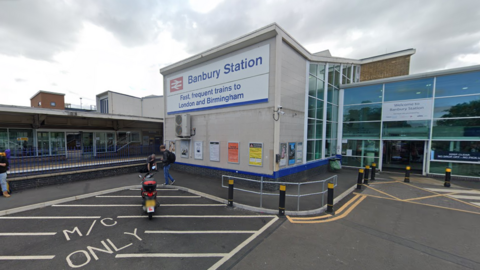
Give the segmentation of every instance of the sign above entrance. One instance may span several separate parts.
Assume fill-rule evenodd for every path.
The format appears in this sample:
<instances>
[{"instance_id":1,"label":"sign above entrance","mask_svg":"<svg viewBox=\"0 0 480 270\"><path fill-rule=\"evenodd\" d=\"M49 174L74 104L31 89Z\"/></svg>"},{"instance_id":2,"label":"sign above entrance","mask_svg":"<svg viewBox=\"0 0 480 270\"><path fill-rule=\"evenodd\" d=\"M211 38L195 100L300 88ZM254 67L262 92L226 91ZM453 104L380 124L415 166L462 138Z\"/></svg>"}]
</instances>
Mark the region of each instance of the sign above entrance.
<instances>
[{"instance_id":1,"label":"sign above entrance","mask_svg":"<svg viewBox=\"0 0 480 270\"><path fill-rule=\"evenodd\" d=\"M382 106L382 121L403 121L426 120L430 120L432 117L432 99L421 99L423 100L402 101L384 102Z\"/></svg>"},{"instance_id":2,"label":"sign above entrance","mask_svg":"<svg viewBox=\"0 0 480 270\"><path fill-rule=\"evenodd\" d=\"M195 68L181 73L177 73L166 78L167 114L183 113L187 112L250 104L268 101L269 69L270 62L269 59L269 45L267 44L256 48L199 66Z\"/></svg>"},{"instance_id":3,"label":"sign above entrance","mask_svg":"<svg viewBox=\"0 0 480 270\"><path fill-rule=\"evenodd\" d=\"M432 151L432 160L446 160L467 161L473 161L477 162L480 161L480 153L478 152L463 152L443 151Z\"/></svg>"}]
</instances>

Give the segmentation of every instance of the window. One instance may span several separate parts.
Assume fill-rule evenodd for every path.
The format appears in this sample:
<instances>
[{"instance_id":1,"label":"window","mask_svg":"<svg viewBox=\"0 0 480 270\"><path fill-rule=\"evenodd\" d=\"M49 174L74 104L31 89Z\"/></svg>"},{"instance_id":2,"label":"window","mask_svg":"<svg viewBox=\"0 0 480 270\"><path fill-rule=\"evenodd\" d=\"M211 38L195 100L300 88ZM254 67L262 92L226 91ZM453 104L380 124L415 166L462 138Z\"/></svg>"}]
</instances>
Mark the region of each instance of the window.
<instances>
[{"instance_id":1,"label":"window","mask_svg":"<svg viewBox=\"0 0 480 270\"><path fill-rule=\"evenodd\" d=\"M447 98L439 98L435 99L434 110L434 118L441 118L464 117L476 117L480 116L480 95L476 95L472 96L451 97Z\"/></svg>"},{"instance_id":2,"label":"window","mask_svg":"<svg viewBox=\"0 0 480 270\"><path fill-rule=\"evenodd\" d=\"M480 91L480 71L476 71L478 72L474 72L459 74L444 76L437 77L436 82L436 90L435 97L450 96L459 95L478 94Z\"/></svg>"},{"instance_id":3,"label":"window","mask_svg":"<svg viewBox=\"0 0 480 270\"><path fill-rule=\"evenodd\" d=\"M108 106L108 98L104 98L106 99L101 99L100 102L100 112L104 114L108 114L109 113Z\"/></svg>"},{"instance_id":4,"label":"window","mask_svg":"<svg viewBox=\"0 0 480 270\"><path fill-rule=\"evenodd\" d=\"M384 101L392 101L414 99L428 98L432 97L433 91L433 78L427 78L423 79L397 82L385 84L385 94Z\"/></svg>"},{"instance_id":5,"label":"window","mask_svg":"<svg viewBox=\"0 0 480 270\"><path fill-rule=\"evenodd\" d=\"M383 137L385 138L392 137L396 137L420 139L428 139L430 134L430 126L431 120L422 120L420 121L402 121L388 122L384 122L383 127Z\"/></svg>"},{"instance_id":6,"label":"window","mask_svg":"<svg viewBox=\"0 0 480 270\"><path fill-rule=\"evenodd\" d=\"M34 142L33 130L29 129L9 129L9 141L11 153L11 156L15 157L26 156L32 156L36 155L35 147Z\"/></svg>"},{"instance_id":7,"label":"window","mask_svg":"<svg viewBox=\"0 0 480 270\"><path fill-rule=\"evenodd\" d=\"M52 102L50 103L52 107L55 107L56 105L56 103L54 102Z\"/></svg>"},{"instance_id":8,"label":"window","mask_svg":"<svg viewBox=\"0 0 480 270\"><path fill-rule=\"evenodd\" d=\"M344 94L344 105L354 104L373 103L382 102L382 93L383 85L379 84L375 85L361 87L351 88L345 89Z\"/></svg>"},{"instance_id":9,"label":"window","mask_svg":"<svg viewBox=\"0 0 480 270\"><path fill-rule=\"evenodd\" d=\"M39 106L41 106L41 102L39 100L38 105Z\"/></svg>"}]
</instances>

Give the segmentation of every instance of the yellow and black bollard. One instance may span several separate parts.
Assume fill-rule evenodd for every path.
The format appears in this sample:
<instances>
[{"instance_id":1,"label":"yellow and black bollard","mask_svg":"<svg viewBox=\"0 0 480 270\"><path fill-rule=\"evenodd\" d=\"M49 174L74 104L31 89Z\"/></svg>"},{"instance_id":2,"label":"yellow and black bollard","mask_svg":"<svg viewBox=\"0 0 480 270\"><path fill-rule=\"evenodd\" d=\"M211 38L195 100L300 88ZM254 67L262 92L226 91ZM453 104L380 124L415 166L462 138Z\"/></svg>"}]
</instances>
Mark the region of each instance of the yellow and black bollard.
<instances>
[{"instance_id":1,"label":"yellow and black bollard","mask_svg":"<svg viewBox=\"0 0 480 270\"><path fill-rule=\"evenodd\" d=\"M234 180L232 179L230 179L229 182L228 200L228 205L229 207L233 207L233 201L234 185Z\"/></svg>"},{"instance_id":2,"label":"yellow and black bollard","mask_svg":"<svg viewBox=\"0 0 480 270\"><path fill-rule=\"evenodd\" d=\"M406 167L404 182L406 183L410 183L410 173L411 167L409 166Z\"/></svg>"},{"instance_id":3,"label":"yellow and black bollard","mask_svg":"<svg viewBox=\"0 0 480 270\"><path fill-rule=\"evenodd\" d=\"M363 169L359 169L359 172L357 182L357 189L361 189L362 187L362 183L364 171Z\"/></svg>"},{"instance_id":4,"label":"yellow and black bollard","mask_svg":"<svg viewBox=\"0 0 480 270\"><path fill-rule=\"evenodd\" d=\"M284 216L285 214L285 205L286 189L286 185L280 185L280 190L279 207L279 216Z\"/></svg>"},{"instance_id":5,"label":"yellow and black bollard","mask_svg":"<svg viewBox=\"0 0 480 270\"><path fill-rule=\"evenodd\" d=\"M328 187L327 202L327 208L326 213L334 214L333 206L334 198L334 184L332 183L328 183Z\"/></svg>"},{"instance_id":6,"label":"yellow and black bollard","mask_svg":"<svg viewBox=\"0 0 480 270\"><path fill-rule=\"evenodd\" d=\"M363 184L368 185L369 176L370 166L366 165L368 166L365 166L364 179L364 180Z\"/></svg>"},{"instance_id":7,"label":"yellow and black bollard","mask_svg":"<svg viewBox=\"0 0 480 270\"><path fill-rule=\"evenodd\" d=\"M452 185L450 184L451 178L451 168L446 168L445 176L445 180L444 187L449 187Z\"/></svg>"},{"instance_id":8,"label":"yellow and black bollard","mask_svg":"<svg viewBox=\"0 0 480 270\"><path fill-rule=\"evenodd\" d=\"M376 163L372 163L371 170L371 179L372 181L375 180L376 168Z\"/></svg>"}]
</instances>

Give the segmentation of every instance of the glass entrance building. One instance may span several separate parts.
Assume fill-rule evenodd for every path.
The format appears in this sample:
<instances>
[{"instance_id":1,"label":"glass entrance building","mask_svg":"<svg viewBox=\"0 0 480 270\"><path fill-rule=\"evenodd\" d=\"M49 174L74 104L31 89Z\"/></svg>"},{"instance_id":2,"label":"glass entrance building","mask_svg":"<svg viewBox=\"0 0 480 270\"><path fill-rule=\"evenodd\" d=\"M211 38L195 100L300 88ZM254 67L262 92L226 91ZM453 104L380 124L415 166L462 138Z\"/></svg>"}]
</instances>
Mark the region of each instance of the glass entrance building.
<instances>
[{"instance_id":1,"label":"glass entrance building","mask_svg":"<svg viewBox=\"0 0 480 270\"><path fill-rule=\"evenodd\" d=\"M340 91L340 102L338 130L343 166L363 167L375 162L381 170L405 170L405 166L410 166L412 171L426 175L431 174L444 174L446 168L452 168L452 175L480 178L480 66L467 67L422 74L418 74L344 85Z\"/></svg>"}]
</instances>

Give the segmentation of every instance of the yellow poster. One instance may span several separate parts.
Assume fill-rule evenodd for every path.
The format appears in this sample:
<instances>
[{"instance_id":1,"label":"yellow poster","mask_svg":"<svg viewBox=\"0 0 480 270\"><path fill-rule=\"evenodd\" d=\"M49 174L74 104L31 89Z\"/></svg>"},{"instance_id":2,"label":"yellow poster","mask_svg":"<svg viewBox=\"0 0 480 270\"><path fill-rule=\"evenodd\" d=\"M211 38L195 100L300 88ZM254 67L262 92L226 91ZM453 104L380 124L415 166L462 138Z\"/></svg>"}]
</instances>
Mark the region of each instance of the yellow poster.
<instances>
[{"instance_id":1,"label":"yellow poster","mask_svg":"<svg viewBox=\"0 0 480 270\"><path fill-rule=\"evenodd\" d=\"M249 165L256 166L262 166L263 146L263 144L261 143L250 143L249 146Z\"/></svg>"}]
</instances>

